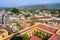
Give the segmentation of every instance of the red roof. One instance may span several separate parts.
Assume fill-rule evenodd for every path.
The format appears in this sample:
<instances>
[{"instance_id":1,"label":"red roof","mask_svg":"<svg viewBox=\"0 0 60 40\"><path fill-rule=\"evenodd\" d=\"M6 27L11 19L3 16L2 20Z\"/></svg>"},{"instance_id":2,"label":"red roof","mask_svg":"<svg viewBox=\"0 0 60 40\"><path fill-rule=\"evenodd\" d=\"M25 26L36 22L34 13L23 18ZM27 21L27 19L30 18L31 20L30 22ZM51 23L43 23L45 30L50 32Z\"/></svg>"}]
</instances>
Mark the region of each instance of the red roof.
<instances>
[{"instance_id":1,"label":"red roof","mask_svg":"<svg viewBox=\"0 0 60 40\"><path fill-rule=\"evenodd\" d=\"M53 28L43 25L39 24L41 25L38 25L38 27L48 31L54 33L58 30L54 28Z\"/></svg>"},{"instance_id":2,"label":"red roof","mask_svg":"<svg viewBox=\"0 0 60 40\"><path fill-rule=\"evenodd\" d=\"M53 36L50 40L60 40L60 35L56 34L54 35Z\"/></svg>"},{"instance_id":3,"label":"red roof","mask_svg":"<svg viewBox=\"0 0 60 40\"><path fill-rule=\"evenodd\" d=\"M27 22L31 22L31 20L23 19L25 20L21 20L18 22L26 23Z\"/></svg>"},{"instance_id":4,"label":"red roof","mask_svg":"<svg viewBox=\"0 0 60 40\"><path fill-rule=\"evenodd\" d=\"M11 16L10 14L10 17L18 18L18 16Z\"/></svg>"},{"instance_id":5,"label":"red roof","mask_svg":"<svg viewBox=\"0 0 60 40\"><path fill-rule=\"evenodd\" d=\"M40 19L41 18L42 19L51 18L51 16L44 16L40 17L39 15L39 17L33 16L33 19Z\"/></svg>"},{"instance_id":6,"label":"red roof","mask_svg":"<svg viewBox=\"0 0 60 40\"><path fill-rule=\"evenodd\" d=\"M35 35L36 36L33 36L29 39L32 40L41 40L43 39L39 37Z\"/></svg>"}]
</instances>

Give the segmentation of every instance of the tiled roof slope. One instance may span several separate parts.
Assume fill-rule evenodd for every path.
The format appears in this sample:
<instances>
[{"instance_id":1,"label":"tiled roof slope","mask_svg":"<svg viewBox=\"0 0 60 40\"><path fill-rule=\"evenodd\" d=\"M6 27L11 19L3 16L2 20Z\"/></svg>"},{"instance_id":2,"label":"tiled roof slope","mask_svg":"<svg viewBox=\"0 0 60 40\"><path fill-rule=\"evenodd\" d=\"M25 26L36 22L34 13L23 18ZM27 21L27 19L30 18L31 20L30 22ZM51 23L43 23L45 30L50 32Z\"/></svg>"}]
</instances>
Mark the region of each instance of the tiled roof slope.
<instances>
[{"instance_id":1,"label":"tiled roof slope","mask_svg":"<svg viewBox=\"0 0 60 40\"><path fill-rule=\"evenodd\" d=\"M60 40L60 35L56 34L55 34L48 40Z\"/></svg>"},{"instance_id":2,"label":"tiled roof slope","mask_svg":"<svg viewBox=\"0 0 60 40\"><path fill-rule=\"evenodd\" d=\"M48 31L53 33L57 33L55 32L59 29L52 28L44 25L39 24L41 25L36 26L38 27Z\"/></svg>"}]
</instances>

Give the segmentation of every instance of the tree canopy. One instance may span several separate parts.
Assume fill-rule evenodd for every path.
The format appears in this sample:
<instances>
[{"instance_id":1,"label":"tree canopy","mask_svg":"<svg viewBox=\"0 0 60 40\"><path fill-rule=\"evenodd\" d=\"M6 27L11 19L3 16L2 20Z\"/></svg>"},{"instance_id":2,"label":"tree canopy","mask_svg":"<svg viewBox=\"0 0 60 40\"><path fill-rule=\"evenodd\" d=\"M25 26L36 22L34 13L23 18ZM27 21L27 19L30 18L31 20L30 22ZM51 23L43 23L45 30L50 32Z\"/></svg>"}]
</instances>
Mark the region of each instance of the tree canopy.
<instances>
[{"instance_id":1,"label":"tree canopy","mask_svg":"<svg viewBox=\"0 0 60 40\"><path fill-rule=\"evenodd\" d=\"M10 11L17 15L19 15L19 9L15 8L14 8Z\"/></svg>"}]
</instances>

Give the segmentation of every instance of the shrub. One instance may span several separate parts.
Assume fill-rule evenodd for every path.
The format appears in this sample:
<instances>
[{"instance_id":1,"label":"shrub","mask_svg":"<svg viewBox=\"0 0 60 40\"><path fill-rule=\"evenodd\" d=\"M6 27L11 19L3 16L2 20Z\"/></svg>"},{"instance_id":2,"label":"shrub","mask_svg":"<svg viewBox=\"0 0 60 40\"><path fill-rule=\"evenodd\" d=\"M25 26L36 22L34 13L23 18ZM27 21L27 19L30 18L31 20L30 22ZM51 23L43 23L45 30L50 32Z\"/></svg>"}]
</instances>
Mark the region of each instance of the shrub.
<instances>
[{"instance_id":1,"label":"shrub","mask_svg":"<svg viewBox=\"0 0 60 40\"><path fill-rule=\"evenodd\" d=\"M35 24L33 21L29 24L32 26Z\"/></svg>"},{"instance_id":2,"label":"shrub","mask_svg":"<svg viewBox=\"0 0 60 40\"><path fill-rule=\"evenodd\" d=\"M13 37L9 40L23 40L23 38L18 34L20 33L13 35Z\"/></svg>"},{"instance_id":3,"label":"shrub","mask_svg":"<svg viewBox=\"0 0 60 40\"><path fill-rule=\"evenodd\" d=\"M22 34L23 40L29 40L29 36L27 34L23 34L23 36Z\"/></svg>"}]
</instances>

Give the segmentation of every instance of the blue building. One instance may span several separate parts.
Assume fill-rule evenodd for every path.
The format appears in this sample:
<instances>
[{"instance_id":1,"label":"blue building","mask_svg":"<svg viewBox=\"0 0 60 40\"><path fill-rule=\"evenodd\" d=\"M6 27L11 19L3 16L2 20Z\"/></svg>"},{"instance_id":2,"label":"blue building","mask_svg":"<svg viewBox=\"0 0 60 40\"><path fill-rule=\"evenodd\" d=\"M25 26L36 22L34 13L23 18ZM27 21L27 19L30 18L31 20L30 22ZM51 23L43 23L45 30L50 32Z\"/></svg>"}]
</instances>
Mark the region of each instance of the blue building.
<instances>
[{"instance_id":1,"label":"blue building","mask_svg":"<svg viewBox=\"0 0 60 40\"><path fill-rule=\"evenodd\" d=\"M6 24L7 23L6 20L9 16L7 13L4 13L2 16L2 24Z\"/></svg>"}]
</instances>

